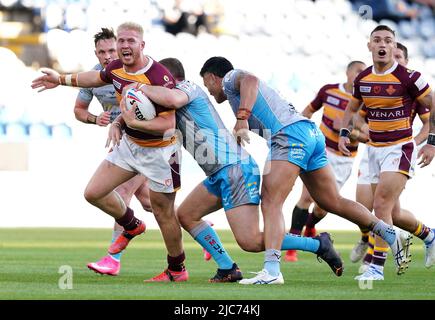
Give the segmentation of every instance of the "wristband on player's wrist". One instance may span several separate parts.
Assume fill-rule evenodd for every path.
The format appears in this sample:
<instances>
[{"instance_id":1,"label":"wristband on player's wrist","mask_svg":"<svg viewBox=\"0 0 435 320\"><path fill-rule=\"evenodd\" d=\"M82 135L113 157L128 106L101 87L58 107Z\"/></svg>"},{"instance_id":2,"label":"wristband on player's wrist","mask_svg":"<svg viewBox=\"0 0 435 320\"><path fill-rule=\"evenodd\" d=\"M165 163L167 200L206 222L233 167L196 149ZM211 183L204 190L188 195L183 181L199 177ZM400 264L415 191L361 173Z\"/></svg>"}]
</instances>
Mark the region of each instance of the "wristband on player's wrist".
<instances>
[{"instance_id":1,"label":"wristband on player's wrist","mask_svg":"<svg viewBox=\"0 0 435 320\"><path fill-rule=\"evenodd\" d=\"M249 119L250 115L251 115L251 111L249 109L245 108L239 108L239 109L236 116L237 120L245 120Z\"/></svg>"},{"instance_id":2,"label":"wristband on player's wrist","mask_svg":"<svg viewBox=\"0 0 435 320\"><path fill-rule=\"evenodd\" d=\"M79 86L78 81L78 74L76 73L74 74L64 74L59 76L58 80L59 84L66 86L78 87Z\"/></svg>"},{"instance_id":3,"label":"wristband on player's wrist","mask_svg":"<svg viewBox=\"0 0 435 320\"><path fill-rule=\"evenodd\" d=\"M435 133L429 133L428 139L427 140L427 144L429 144L435 146Z\"/></svg>"},{"instance_id":4,"label":"wristband on player's wrist","mask_svg":"<svg viewBox=\"0 0 435 320\"><path fill-rule=\"evenodd\" d=\"M347 128L341 128L339 134L340 137L344 137L349 138L349 137L351 133L351 131Z\"/></svg>"},{"instance_id":5,"label":"wristband on player's wrist","mask_svg":"<svg viewBox=\"0 0 435 320\"><path fill-rule=\"evenodd\" d=\"M94 124L98 123L97 122L97 116L93 115L94 114L89 114L87 117L87 123Z\"/></svg>"}]
</instances>

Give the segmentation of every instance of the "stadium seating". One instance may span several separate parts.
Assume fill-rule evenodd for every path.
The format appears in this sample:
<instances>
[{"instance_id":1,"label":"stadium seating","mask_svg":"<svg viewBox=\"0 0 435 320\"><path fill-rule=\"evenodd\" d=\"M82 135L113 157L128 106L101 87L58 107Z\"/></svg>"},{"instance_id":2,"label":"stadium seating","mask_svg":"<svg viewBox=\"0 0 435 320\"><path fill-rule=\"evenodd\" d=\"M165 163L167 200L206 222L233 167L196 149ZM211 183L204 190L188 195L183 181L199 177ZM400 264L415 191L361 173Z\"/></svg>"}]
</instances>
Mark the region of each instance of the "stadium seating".
<instances>
[{"instance_id":1,"label":"stadium seating","mask_svg":"<svg viewBox=\"0 0 435 320\"><path fill-rule=\"evenodd\" d=\"M283 95L293 102L298 110L302 110L324 83L344 81L344 68L350 60L361 60L370 65L371 58L366 46L369 32L379 23L372 20L361 19L358 14L359 6L343 0L276 0L277 6L264 6L264 1L251 0L246 7L241 1L221 0L224 10L224 14L217 29L219 34L201 33L197 36L181 32L175 36L164 31L161 22L163 2L155 0L142 0L125 2L116 0L97 1L83 0L66 1L54 0L29 0L21 3L27 6L40 6L45 18L46 41L48 52L55 68L62 72L73 72L90 69L96 63L92 35L102 27L116 28L121 22L131 20L140 22L145 29L146 53L157 59L173 56L177 57L184 63L188 78L202 84L198 73L203 61L213 55L228 56L236 66L252 71L281 91ZM38 111L0 95L0 125L0 136L15 138L26 136L30 138L69 138L72 134L70 122L75 121L71 111L75 94L61 92L36 96L28 90L29 83L23 81L5 85L6 91L16 93L45 107ZM397 31L398 39L408 47L411 61L410 66L422 70L431 84L435 85L435 19L429 7L421 7L419 19L396 21L384 19L379 22L388 25ZM17 75L31 80L36 74L20 62L13 53L0 47L0 61L5 61L6 70L12 70ZM71 108L58 106L54 101L60 101ZM6 80L0 78L0 85Z\"/></svg>"}]
</instances>

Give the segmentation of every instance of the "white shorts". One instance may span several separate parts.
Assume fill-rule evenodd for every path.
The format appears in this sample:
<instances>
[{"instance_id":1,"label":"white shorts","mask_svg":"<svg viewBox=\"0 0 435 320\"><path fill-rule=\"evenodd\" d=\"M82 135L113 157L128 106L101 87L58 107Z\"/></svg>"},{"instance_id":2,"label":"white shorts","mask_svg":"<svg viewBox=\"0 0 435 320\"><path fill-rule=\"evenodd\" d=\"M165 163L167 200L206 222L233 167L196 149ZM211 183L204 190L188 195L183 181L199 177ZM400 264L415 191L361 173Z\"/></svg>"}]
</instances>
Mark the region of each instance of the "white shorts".
<instances>
[{"instance_id":1,"label":"white shorts","mask_svg":"<svg viewBox=\"0 0 435 320\"><path fill-rule=\"evenodd\" d=\"M340 190L349 178L351 174L353 166L354 161L354 157L350 157L338 155L331 151L326 148L327 157L330 164L333 170L335 176L338 189Z\"/></svg>"},{"instance_id":2,"label":"white shorts","mask_svg":"<svg viewBox=\"0 0 435 320\"><path fill-rule=\"evenodd\" d=\"M367 185L371 184L370 180L369 163L368 150L368 146L366 146L361 158L359 166L358 175L358 179L357 184Z\"/></svg>"},{"instance_id":3,"label":"white shorts","mask_svg":"<svg viewBox=\"0 0 435 320\"><path fill-rule=\"evenodd\" d=\"M412 178L414 175L417 158L417 148L414 140L403 143L384 147L380 147L368 146L370 181L373 184L378 184L380 175L383 172L399 172L405 174L408 178Z\"/></svg>"},{"instance_id":4,"label":"white shorts","mask_svg":"<svg viewBox=\"0 0 435 320\"><path fill-rule=\"evenodd\" d=\"M138 145L130 140L127 135L123 135L119 146L114 146L112 151L107 155L106 160L128 171L139 173L148 178L149 188L155 192L170 193L177 191L180 187L180 177L181 153L179 145L175 144L164 147L143 147Z\"/></svg>"}]
</instances>

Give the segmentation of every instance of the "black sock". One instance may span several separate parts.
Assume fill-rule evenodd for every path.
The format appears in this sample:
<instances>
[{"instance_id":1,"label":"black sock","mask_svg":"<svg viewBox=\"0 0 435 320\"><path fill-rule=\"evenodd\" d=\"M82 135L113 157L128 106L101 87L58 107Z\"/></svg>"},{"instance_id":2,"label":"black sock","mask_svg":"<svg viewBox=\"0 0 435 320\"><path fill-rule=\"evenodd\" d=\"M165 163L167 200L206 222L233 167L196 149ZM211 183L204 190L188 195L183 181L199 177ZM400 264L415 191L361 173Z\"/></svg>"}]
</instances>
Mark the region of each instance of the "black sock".
<instances>
[{"instance_id":1,"label":"black sock","mask_svg":"<svg viewBox=\"0 0 435 320\"><path fill-rule=\"evenodd\" d=\"M183 251L183 253L176 257L174 257L167 255L168 269L172 271L176 271L179 272L185 270L184 262L185 258L185 254Z\"/></svg>"},{"instance_id":2,"label":"black sock","mask_svg":"<svg viewBox=\"0 0 435 320\"><path fill-rule=\"evenodd\" d=\"M315 212L311 212L310 214L309 212L308 218L306 223L306 227L310 228L314 228L317 223L323 219L323 216L322 218L318 218L314 213Z\"/></svg>"},{"instance_id":3,"label":"black sock","mask_svg":"<svg viewBox=\"0 0 435 320\"><path fill-rule=\"evenodd\" d=\"M290 233L298 235L300 235L309 215L308 209L302 209L297 206L295 206L293 210L292 217L292 222L291 226Z\"/></svg>"},{"instance_id":4,"label":"black sock","mask_svg":"<svg viewBox=\"0 0 435 320\"><path fill-rule=\"evenodd\" d=\"M139 225L140 221L140 220L135 217L134 214L133 210L127 207L127 209L125 213L121 218L117 219L115 219L118 224L122 226L125 230L132 230L136 228Z\"/></svg>"}]
</instances>

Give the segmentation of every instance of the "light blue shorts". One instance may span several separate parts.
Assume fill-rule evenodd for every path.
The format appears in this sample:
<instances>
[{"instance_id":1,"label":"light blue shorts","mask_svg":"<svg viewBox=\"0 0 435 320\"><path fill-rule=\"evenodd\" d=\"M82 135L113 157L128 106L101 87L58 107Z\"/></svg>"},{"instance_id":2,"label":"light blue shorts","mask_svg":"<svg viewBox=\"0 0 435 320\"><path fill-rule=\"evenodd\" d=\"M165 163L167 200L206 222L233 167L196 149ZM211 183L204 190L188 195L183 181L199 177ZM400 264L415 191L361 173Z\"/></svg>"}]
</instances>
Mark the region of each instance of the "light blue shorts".
<instances>
[{"instance_id":1,"label":"light blue shorts","mask_svg":"<svg viewBox=\"0 0 435 320\"><path fill-rule=\"evenodd\" d=\"M260 185L260 172L257 165L253 159L249 157L250 158L238 163L224 167L217 172L205 179L203 183L210 193L222 199L222 205L225 211L226 211L239 206L249 204L258 205L260 201L260 195L259 191Z\"/></svg>"},{"instance_id":2,"label":"light blue shorts","mask_svg":"<svg viewBox=\"0 0 435 320\"><path fill-rule=\"evenodd\" d=\"M284 160L294 164L300 167L302 172L307 172L316 170L326 166L328 163L326 152L325 137L316 124L310 121L301 120L285 127L271 137L271 141L269 143L270 152L269 153L268 160Z\"/></svg>"}]
</instances>

